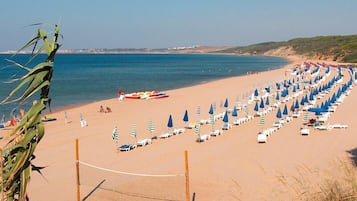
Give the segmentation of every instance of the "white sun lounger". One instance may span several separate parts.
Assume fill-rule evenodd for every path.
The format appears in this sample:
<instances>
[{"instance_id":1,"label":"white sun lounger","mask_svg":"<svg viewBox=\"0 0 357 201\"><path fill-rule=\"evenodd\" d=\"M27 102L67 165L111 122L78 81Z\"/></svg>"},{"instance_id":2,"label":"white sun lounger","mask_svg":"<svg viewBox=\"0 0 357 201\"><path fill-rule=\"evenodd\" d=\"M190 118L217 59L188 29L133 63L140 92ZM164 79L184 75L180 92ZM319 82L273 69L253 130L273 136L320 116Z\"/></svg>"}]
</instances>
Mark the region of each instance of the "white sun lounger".
<instances>
[{"instance_id":1,"label":"white sun lounger","mask_svg":"<svg viewBox=\"0 0 357 201\"><path fill-rule=\"evenodd\" d=\"M301 128L300 130L300 134L303 135L309 135L310 134L310 130L307 128Z\"/></svg>"},{"instance_id":2,"label":"white sun lounger","mask_svg":"<svg viewBox=\"0 0 357 201\"><path fill-rule=\"evenodd\" d=\"M257 138L257 142L260 143L266 143L267 141L267 136L264 134L258 134Z\"/></svg>"},{"instance_id":3,"label":"white sun lounger","mask_svg":"<svg viewBox=\"0 0 357 201\"><path fill-rule=\"evenodd\" d=\"M196 140L198 142L204 142L210 139L210 135L206 134L202 134L204 135L200 135Z\"/></svg>"},{"instance_id":4,"label":"white sun lounger","mask_svg":"<svg viewBox=\"0 0 357 201\"><path fill-rule=\"evenodd\" d=\"M150 139L142 139L137 142L137 146L143 146L147 145L152 144L152 140Z\"/></svg>"},{"instance_id":5,"label":"white sun lounger","mask_svg":"<svg viewBox=\"0 0 357 201\"><path fill-rule=\"evenodd\" d=\"M215 136L216 137L222 134L224 132L221 130L215 129L217 130L212 130L210 133L211 136Z\"/></svg>"}]
</instances>

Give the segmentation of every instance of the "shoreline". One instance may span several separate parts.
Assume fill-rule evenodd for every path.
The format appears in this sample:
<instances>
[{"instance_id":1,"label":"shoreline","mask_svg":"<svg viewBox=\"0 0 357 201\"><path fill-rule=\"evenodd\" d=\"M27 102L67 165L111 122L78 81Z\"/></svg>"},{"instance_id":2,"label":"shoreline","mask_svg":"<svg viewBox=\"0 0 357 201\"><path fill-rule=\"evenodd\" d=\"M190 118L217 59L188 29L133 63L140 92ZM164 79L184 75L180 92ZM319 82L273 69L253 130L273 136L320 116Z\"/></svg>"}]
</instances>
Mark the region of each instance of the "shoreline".
<instances>
[{"instance_id":1,"label":"shoreline","mask_svg":"<svg viewBox=\"0 0 357 201\"><path fill-rule=\"evenodd\" d=\"M288 56L280 56L282 57L277 56L257 55L256 56L267 57L284 58L287 62L287 64L273 69L268 69L261 71L250 71L245 74L240 75L236 76L221 78L214 79L182 87L163 90L162 92L177 90L179 90L194 86L208 83L232 78L251 75L250 72L253 74L269 71L278 69L283 68L293 63L304 59L298 55ZM114 97L112 98L96 100L91 102L75 104L75 105L64 106L52 109L52 112L50 112L47 110L45 111L47 115L50 115L51 113L58 112L62 112L66 110L76 108L74 107L79 107L94 103L109 100L116 99L119 97ZM177 53L180 54L211 54L224 55L243 56L253 56L255 55L241 55L225 53ZM87 53L68 53L71 54L89 54ZM128 54L126 53L114 53L117 54ZM170 54L177 54L175 53L167 53ZM110 53L103 53L106 54L112 54ZM66 53L60 53L63 54L68 54ZM157 53L153 53L151 54L155 54ZM132 53L127 53L130 54ZM142 53L137 53L140 54Z\"/></svg>"}]
</instances>

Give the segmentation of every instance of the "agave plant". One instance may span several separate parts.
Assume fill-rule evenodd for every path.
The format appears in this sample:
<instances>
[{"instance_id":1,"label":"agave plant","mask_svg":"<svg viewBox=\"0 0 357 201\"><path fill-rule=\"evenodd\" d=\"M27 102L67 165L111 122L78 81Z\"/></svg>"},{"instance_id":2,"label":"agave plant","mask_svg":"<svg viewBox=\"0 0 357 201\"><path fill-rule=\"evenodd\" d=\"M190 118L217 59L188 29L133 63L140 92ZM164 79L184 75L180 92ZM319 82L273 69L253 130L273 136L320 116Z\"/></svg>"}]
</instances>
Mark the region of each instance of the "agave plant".
<instances>
[{"instance_id":1,"label":"agave plant","mask_svg":"<svg viewBox=\"0 0 357 201\"><path fill-rule=\"evenodd\" d=\"M32 170L39 171L43 168L33 165L31 161L35 158L34 153L37 145L45 134L44 124L40 121L42 117L41 112L45 109L47 105L50 107L50 102L49 93L55 55L60 46L58 42L59 38L59 25L54 25L54 33L47 32L43 27L47 27L47 24L33 24L39 26L37 35L21 48L16 54L21 51L32 47L32 54L27 64L23 65L11 60L7 60L16 66L27 71L25 75L11 80L10 82L14 82L19 83L16 87L11 90L8 96L3 99L0 104L4 104L13 102L17 102L21 103L39 92L40 97L34 101L32 106L24 116L15 128L11 131L9 140L1 151L1 178L0 189L2 193L2 200L7 201L16 201L29 200L26 189L29 183ZM38 64L32 68L26 67L36 56L44 53L48 55L44 62ZM53 34L52 40L48 38L48 34Z\"/></svg>"}]
</instances>

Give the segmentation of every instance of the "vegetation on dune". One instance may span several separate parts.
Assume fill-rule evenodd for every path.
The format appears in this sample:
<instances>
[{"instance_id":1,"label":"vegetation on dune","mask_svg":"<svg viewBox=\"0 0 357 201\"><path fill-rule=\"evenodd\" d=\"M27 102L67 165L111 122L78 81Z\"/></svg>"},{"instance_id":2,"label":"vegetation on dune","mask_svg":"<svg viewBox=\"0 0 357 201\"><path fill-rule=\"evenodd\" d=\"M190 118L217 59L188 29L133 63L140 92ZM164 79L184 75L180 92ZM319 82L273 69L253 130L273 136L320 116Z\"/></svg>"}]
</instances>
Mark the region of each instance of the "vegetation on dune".
<instances>
[{"instance_id":1,"label":"vegetation on dune","mask_svg":"<svg viewBox=\"0 0 357 201\"><path fill-rule=\"evenodd\" d=\"M283 47L291 47L296 54L305 56L312 59L323 59L349 63L357 63L357 35L349 35L347 36L320 36L309 38L300 38L292 39L288 41L278 42L270 42L262 43L241 47L237 47L226 49L220 52L228 53L249 54L257 54L262 55L266 53L271 50L277 49Z\"/></svg>"},{"instance_id":2,"label":"vegetation on dune","mask_svg":"<svg viewBox=\"0 0 357 201\"><path fill-rule=\"evenodd\" d=\"M41 27L38 30L37 35L21 48L19 52L28 48L32 48L32 54L28 63L23 65L11 60L8 61L27 72L26 74L20 77L12 79L11 82L19 83L3 100L0 104L4 104L12 102L22 103L38 93L40 97L34 101L32 106L16 126L10 133L10 137L5 146L1 150L1 164L1 177L0 183L1 197L3 201L18 201L29 200L27 193L27 187L29 183L32 170L40 172L43 167L37 167L31 162L35 158L34 154L36 147L44 135L44 126L41 121L42 117L41 113L50 103L49 93L52 76L54 59L57 51L60 46L57 41L59 37L59 27L55 24L52 41L48 36L47 31L41 28L44 24L35 24ZM44 62L38 64L32 68L26 67L36 56L44 53L48 55Z\"/></svg>"},{"instance_id":3,"label":"vegetation on dune","mask_svg":"<svg viewBox=\"0 0 357 201\"><path fill-rule=\"evenodd\" d=\"M341 160L333 166L333 169L324 171L318 170L314 170L310 169L305 166L297 170L298 176L279 176L277 177L284 189L290 191L292 196L296 198L293 200L320 201L353 201L357 200L357 169L352 160Z\"/></svg>"}]
</instances>

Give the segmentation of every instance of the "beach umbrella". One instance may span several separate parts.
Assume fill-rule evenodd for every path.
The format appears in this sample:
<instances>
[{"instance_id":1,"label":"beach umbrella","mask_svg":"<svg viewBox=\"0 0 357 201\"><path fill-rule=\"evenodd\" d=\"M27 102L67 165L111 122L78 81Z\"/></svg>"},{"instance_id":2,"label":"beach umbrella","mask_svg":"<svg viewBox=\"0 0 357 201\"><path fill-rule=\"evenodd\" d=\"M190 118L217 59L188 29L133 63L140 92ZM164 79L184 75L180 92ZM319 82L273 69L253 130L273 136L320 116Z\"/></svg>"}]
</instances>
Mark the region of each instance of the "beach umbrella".
<instances>
[{"instance_id":1,"label":"beach umbrella","mask_svg":"<svg viewBox=\"0 0 357 201\"><path fill-rule=\"evenodd\" d=\"M80 121L83 121L84 119L82 113L80 113Z\"/></svg>"},{"instance_id":2,"label":"beach umbrella","mask_svg":"<svg viewBox=\"0 0 357 201\"><path fill-rule=\"evenodd\" d=\"M260 117L260 121L259 122L261 127L264 127L265 123L265 116L263 113Z\"/></svg>"},{"instance_id":3,"label":"beach umbrella","mask_svg":"<svg viewBox=\"0 0 357 201\"><path fill-rule=\"evenodd\" d=\"M256 102L254 109L254 111L258 112L259 110L258 102Z\"/></svg>"},{"instance_id":4,"label":"beach umbrella","mask_svg":"<svg viewBox=\"0 0 357 201\"><path fill-rule=\"evenodd\" d=\"M224 105L225 108L228 108L228 98L226 98Z\"/></svg>"},{"instance_id":5,"label":"beach umbrella","mask_svg":"<svg viewBox=\"0 0 357 201\"><path fill-rule=\"evenodd\" d=\"M194 131L196 135L200 135L200 124L196 124L195 126L195 130Z\"/></svg>"},{"instance_id":6,"label":"beach umbrella","mask_svg":"<svg viewBox=\"0 0 357 201\"><path fill-rule=\"evenodd\" d=\"M302 107L305 103L305 97L302 97L301 100L300 105L302 105Z\"/></svg>"},{"instance_id":7,"label":"beach umbrella","mask_svg":"<svg viewBox=\"0 0 357 201\"><path fill-rule=\"evenodd\" d=\"M282 118L282 115L280 107L279 106L276 116L278 119Z\"/></svg>"},{"instance_id":8,"label":"beach umbrella","mask_svg":"<svg viewBox=\"0 0 357 201\"><path fill-rule=\"evenodd\" d=\"M200 106L198 106L196 112L197 115L199 116L201 112Z\"/></svg>"},{"instance_id":9,"label":"beach umbrella","mask_svg":"<svg viewBox=\"0 0 357 201\"><path fill-rule=\"evenodd\" d=\"M299 103L298 99L296 99L294 107L294 109L299 109Z\"/></svg>"},{"instance_id":10,"label":"beach umbrella","mask_svg":"<svg viewBox=\"0 0 357 201\"><path fill-rule=\"evenodd\" d=\"M232 112L232 116L235 117L239 116L238 115L237 109L235 105Z\"/></svg>"},{"instance_id":11,"label":"beach umbrella","mask_svg":"<svg viewBox=\"0 0 357 201\"><path fill-rule=\"evenodd\" d=\"M279 93L277 91L275 99L278 101L279 101L280 97Z\"/></svg>"},{"instance_id":12,"label":"beach umbrella","mask_svg":"<svg viewBox=\"0 0 357 201\"><path fill-rule=\"evenodd\" d=\"M185 109L184 118L183 116L183 120L186 124L189 120L188 115L188 111L186 110Z\"/></svg>"},{"instance_id":13,"label":"beach umbrella","mask_svg":"<svg viewBox=\"0 0 357 201\"><path fill-rule=\"evenodd\" d=\"M112 140L116 142L117 144L118 140L118 131L116 126L113 130L112 135Z\"/></svg>"},{"instance_id":14,"label":"beach umbrella","mask_svg":"<svg viewBox=\"0 0 357 201\"><path fill-rule=\"evenodd\" d=\"M223 122L228 123L229 119L228 118L228 114L229 113L225 112L223 120Z\"/></svg>"},{"instance_id":15,"label":"beach umbrella","mask_svg":"<svg viewBox=\"0 0 357 201\"><path fill-rule=\"evenodd\" d=\"M135 138L136 138L136 126L134 123L131 128L131 132L130 135Z\"/></svg>"},{"instance_id":16,"label":"beach umbrella","mask_svg":"<svg viewBox=\"0 0 357 201\"><path fill-rule=\"evenodd\" d=\"M270 104L269 99L269 95L266 99L265 105L269 105Z\"/></svg>"},{"instance_id":17,"label":"beach umbrella","mask_svg":"<svg viewBox=\"0 0 357 201\"><path fill-rule=\"evenodd\" d=\"M168 128L173 128L173 124L172 115L170 114L167 125Z\"/></svg>"},{"instance_id":18,"label":"beach umbrella","mask_svg":"<svg viewBox=\"0 0 357 201\"><path fill-rule=\"evenodd\" d=\"M214 116L212 115L210 115L209 120L209 122L211 126L211 130L213 131L214 127L215 119L214 121Z\"/></svg>"},{"instance_id":19,"label":"beach umbrella","mask_svg":"<svg viewBox=\"0 0 357 201\"><path fill-rule=\"evenodd\" d=\"M154 130L155 132L155 128L152 120L149 120L148 125L148 130L151 134Z\"/></svg>"},{"instance_id":20,"label":"beach umbrella","mask_svg":"<svg viewBox=\"0 0 357 201\"><path fill-rule=\"evenodd\" d=\"M209 110L209 114L212 115L214 114L214 111L212 103Z\"/></svg>"},{"instance_id":21,"label":"beach umbrella","mask_svg":"<svg viewBox=\"0 0 357 201\"><path fill-rule=\"evenodd\" d=\"M308 112L304 112L304 117L303 118L306 123L308 120Z\"/></svg>"},{"instance_id":22,"label":"beach umbrella","mask_svg":"<svg viewBox=\"0 0 357 201\"><path fill-rule=\"evenodd\" d=\"M288 112L287 105L285 104L283 112L283 115L288 115Z\"/></svg>"},{"instance_id":23,"label":"beach umbrella","mask_svg":"<svg viewBox=\"0 0 357 201\"><path fill-rule=\"evenodd\" d=\"M64 116L65 124L69 123L68 122L68 116L66 111L64 112ZM4 117L4 116L3 115L3 117Z\"/></svg>"},{"instance_id":24,"label":"beach umbrella","mask_svg":"<svg viewBox=\"0 0 357 201\"><path fill-rule=\"evenodd\" d=\"M245 106L245 112L247 116L249 113L249 107L247 106Z\"/></svg>"},{"instance_id":25,"label":"beach umbrella","mask_svg":"<svg viewBox=\"0 0 357 201\"><path fill-rule=\"evenodd\" d=\"M261 98L260 105L259 107L262 108L264 108L264 102L263 98Z\"/></svg>"},{"instance_id":26,"label":"beach umbrella","mask_svg":"<svg viewBox=\"0 0 357 201\"><path fill-rule=\"evenodd\" d=\"M256 98L259 94L258 89L255 89L254 94L254 95Z\"/></svg>"}]
</instances>

